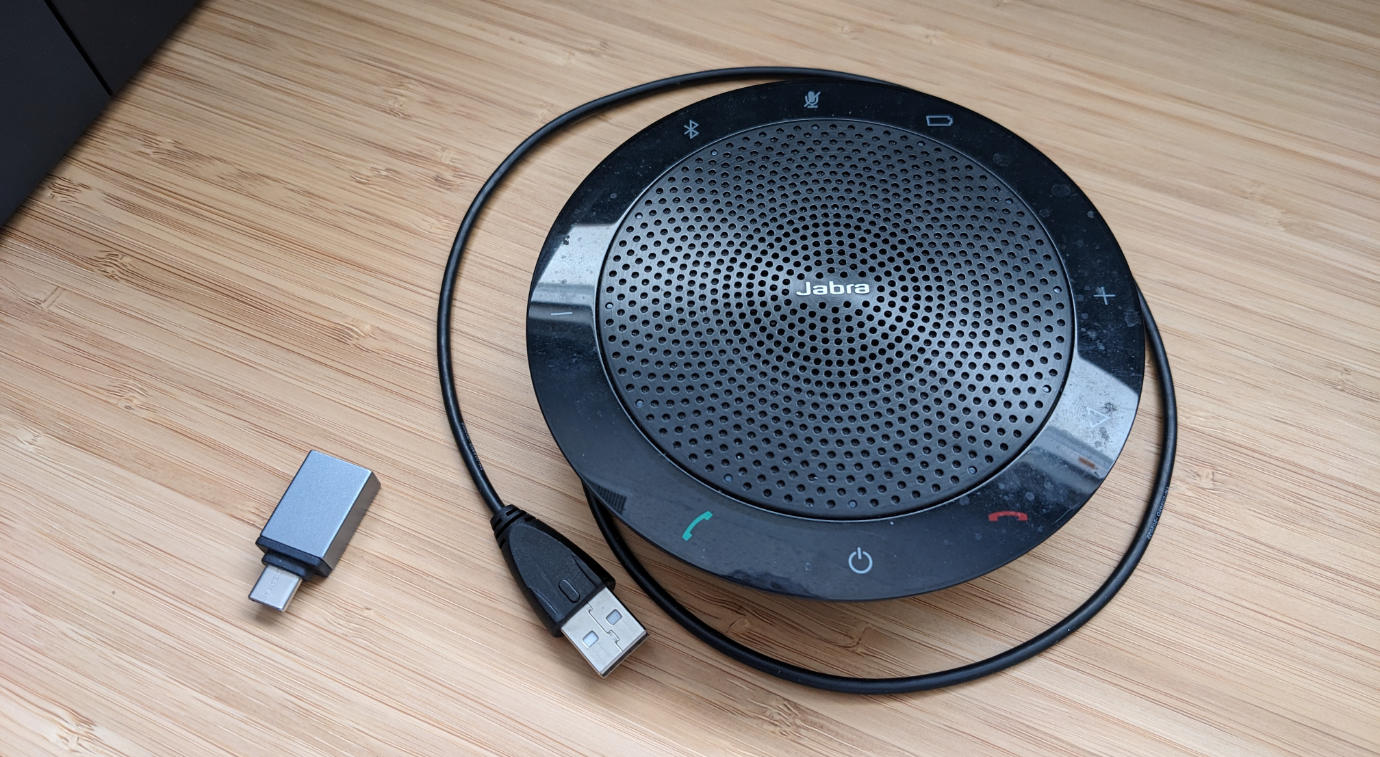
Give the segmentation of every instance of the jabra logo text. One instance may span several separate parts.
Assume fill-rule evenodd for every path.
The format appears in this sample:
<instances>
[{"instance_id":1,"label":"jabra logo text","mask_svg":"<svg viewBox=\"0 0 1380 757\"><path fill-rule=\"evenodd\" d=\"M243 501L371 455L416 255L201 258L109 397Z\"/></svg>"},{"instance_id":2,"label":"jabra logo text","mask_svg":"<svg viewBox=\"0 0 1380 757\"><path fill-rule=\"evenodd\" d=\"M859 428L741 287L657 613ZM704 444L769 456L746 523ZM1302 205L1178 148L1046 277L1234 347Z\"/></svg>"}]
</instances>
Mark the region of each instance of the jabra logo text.
<instances>
[{"instance_id":1,"label":"jabra logo text","mask_svg":"<svg viewBox=\"0 0 1380 757\"><path fill-rule=\"evenodd\" d=\"M792 293L798 296L856 294L868 294L872 292L872 287L865 283L839 283L831 280L824 283L817 283L801 282L797 290Z\"/></svg>"}]
</instances>

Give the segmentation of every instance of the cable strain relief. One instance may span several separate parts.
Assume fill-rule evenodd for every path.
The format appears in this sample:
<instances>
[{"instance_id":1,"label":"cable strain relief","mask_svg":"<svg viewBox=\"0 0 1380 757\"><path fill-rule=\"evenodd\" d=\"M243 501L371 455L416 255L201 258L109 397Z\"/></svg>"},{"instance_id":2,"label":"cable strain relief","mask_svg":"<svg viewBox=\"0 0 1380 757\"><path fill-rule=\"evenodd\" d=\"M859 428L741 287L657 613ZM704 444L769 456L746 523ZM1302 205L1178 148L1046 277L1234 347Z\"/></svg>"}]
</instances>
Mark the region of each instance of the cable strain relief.
<instances>
[{"instance_id":1,"label":"cable strain relief","mask_svg":"<svg viewBox=\"0 0 1380 757\"><path fill-rule=\"evenodd\" d=\"M496 538L502 543L505 535L510 526L514 523L531 517L523 509L506 504L490 518L490 523Z\"/></svg>"}]
</instances>

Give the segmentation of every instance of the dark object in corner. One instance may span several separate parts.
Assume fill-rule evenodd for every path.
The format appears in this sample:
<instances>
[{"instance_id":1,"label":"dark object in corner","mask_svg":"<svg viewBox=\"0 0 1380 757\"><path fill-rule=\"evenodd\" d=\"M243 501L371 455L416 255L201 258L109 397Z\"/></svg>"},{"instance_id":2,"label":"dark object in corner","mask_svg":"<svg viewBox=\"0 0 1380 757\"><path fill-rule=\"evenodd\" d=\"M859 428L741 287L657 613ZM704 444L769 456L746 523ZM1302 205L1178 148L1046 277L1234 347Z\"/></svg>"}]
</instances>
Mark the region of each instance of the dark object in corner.
<instances>
[{"instance_id":1,"label":"dark object in corner","mask_svg":"<svg viewBox=\"0 0 1380 757\"><path fill-rule=\"evenodd\" d=\"M0 102L6 103L6 117L0 120L0 226L5 223L108 103L112 95L123 87L194 6L196 0L48 0L11 0L0 9Z\"/></svg>"}]
</instances>

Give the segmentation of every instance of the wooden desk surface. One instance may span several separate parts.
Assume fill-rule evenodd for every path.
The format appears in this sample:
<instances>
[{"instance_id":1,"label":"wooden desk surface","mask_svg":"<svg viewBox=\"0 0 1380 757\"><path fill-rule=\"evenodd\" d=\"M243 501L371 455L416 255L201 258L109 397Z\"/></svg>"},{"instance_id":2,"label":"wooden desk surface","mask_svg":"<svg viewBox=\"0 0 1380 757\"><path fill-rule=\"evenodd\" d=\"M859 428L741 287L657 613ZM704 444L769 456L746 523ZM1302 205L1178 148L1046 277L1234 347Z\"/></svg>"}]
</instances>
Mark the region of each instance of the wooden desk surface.
<instances>
[{"instance_id":1,"label":"wooden desk surface","mask_svg":"<svg viewBox=\"0 0 1380 757\"><path fill-rule=\"evenodd\" d=\"M1380 751L1380 222L1380 6L1366 0L1324 3L1230 0L1053 3L741 2L567 4L534 0L488 5L420 0L216 0L203 6L0 236L0 753L309 753L1034 753L1355 754ZM484 176L519 139L566 107L653 76L755 62L826 66L887 78L976 108L1034 142L1077 180L1110 221L1164 328L1180 391L1182 439L1170 506L1141 570L1107 612L1051 652L991 679L929 695L864 699L805 690L733 665L681 632L628 582L621 593L654 636L610 681L598 681L562 641L544 636L508 577L447 433L437 394L432 333L436 286L456 222ZM648 555L688 602L738 638L815 666L872 675L934 669L1005 648L1073 607L1103 576L1126 542L1148 487L1159 415L1150 390L1127 452L1106 486L1072 523L1029 557L968 585L911 600L837 607L756 595ZM525 293L537 250L563 198L606 152L650 120L719 88L699 88L608 113L557 139L498 196L466 267L458 314L460 387L483 455L505 497L541 514L611 564L534 403L522 355ZM320 448L376 469L384 487L333 577L304 589L286 616L258 610L244 598L260 566L253 541L307 448Z\"/></svg>"}]
</instances>

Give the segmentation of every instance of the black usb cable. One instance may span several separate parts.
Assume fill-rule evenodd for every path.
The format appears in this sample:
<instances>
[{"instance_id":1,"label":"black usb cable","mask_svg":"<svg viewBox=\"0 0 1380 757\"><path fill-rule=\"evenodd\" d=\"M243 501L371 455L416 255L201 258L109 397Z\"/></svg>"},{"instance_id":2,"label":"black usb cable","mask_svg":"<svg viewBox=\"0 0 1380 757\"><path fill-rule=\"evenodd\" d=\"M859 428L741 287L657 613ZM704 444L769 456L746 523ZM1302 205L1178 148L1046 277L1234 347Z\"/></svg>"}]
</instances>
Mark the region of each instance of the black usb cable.
<instances>
[{"instance_id":1,"label":"black usb cable","mask_svg":"<svg viewBox=\"0 0 1380 757\"><path fill-rule=\"evenodd\" d=\"M467 470L492 517L495 533L512 571L547 628L559 636L573 619L583 625L565 634L602 676L623 659L647 635L639 623L636 633L605 642L604 637L572 636L581 629L613 631L617 624L599 625L598 614L610 606L622 620L636 622L612 594L613 579L581 550L533 517L502 503L477 456L461 414L452 363L451 332L454 296L461 261L471 232L494 190L533 148L559 130L603 110L650 95L690 85L738 79L826 78L851 81L880 82L873 78L824 69L768 66L709 70L660 79L609 94L563 113L527 137L503 160L479 190L463 218L453 242L441 284L437 324L437 347L442 398L449 424ZM1017 664L1049 648L1077 630L1108 604L1129 578L1147 548L1164 507L1173 470L1177 432L1176 404L1172 378L1162 338L1143 296L1138 294L1150 348L1158 374L1164 413L1160 459L1151 496L1132 543L1104 583L1077 609L1038 635L997 655L949 670L892 678L861 678L821 673L772 658L730 639L675 600L636 559L611 516L593 497L589 497L592 514L615 556L648 596L688 631L730 658L785 680L822 689L863 694L891 694L939 688L976 679ZM564 581L577 589L576 599L563 592Z\"/></svg>"}]
</instances>

